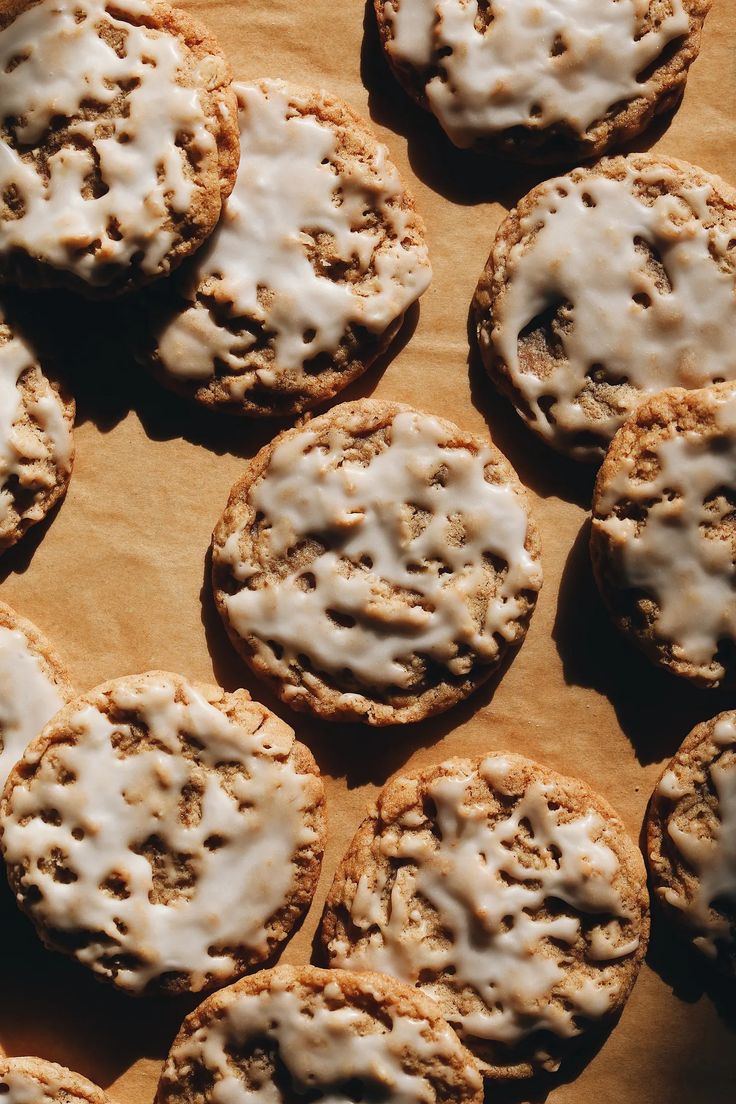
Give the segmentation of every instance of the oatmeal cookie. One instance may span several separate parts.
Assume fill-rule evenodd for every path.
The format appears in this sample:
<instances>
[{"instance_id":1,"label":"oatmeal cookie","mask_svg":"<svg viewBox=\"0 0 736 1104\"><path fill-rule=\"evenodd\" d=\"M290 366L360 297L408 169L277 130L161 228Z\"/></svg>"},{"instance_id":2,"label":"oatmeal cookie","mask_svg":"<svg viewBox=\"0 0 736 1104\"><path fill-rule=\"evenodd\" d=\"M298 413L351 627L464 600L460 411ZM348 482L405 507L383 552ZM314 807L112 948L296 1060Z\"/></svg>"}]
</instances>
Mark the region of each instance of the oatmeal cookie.
<instances>
[{"instance_id":1,"label":"oatmeal cookie","mask_svg":"<svg viewBox=\"0 0 736 1104\"><path fill-rule=\"evenodd\" d=\"M5 1104L113 1104L105 1092L82 1076L54 1063L35 1057L24 1057L10 1058L0 1057L0 1095Z\"/></svg>"}]
</instances>

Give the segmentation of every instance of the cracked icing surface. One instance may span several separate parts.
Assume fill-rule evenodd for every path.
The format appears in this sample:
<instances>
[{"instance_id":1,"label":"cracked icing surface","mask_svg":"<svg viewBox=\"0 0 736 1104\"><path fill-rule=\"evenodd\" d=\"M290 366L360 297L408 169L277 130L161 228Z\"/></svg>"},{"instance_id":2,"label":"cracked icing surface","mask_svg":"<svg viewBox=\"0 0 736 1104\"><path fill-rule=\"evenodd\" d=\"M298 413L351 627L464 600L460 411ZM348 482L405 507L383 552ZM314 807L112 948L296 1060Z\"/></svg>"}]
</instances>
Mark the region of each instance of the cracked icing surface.
<instances>
[{"instance_id":1,"label":"cracked icing surface","mask_svg":"<svg viewBox=\"0 0 736 1104\"><path fill-rule=\"evenodd\" d=\"M217 222L221 188L218 140L227 121L215 113L229 110L225 64L208 36L167 7L138 0L43 0L20 11L0 32L0 101L2 108L0 139L0 258L12 273L17 254L47 266L43 279L53 283L71 275L79 287L117 286L168 271L174 256L190 252Z\"/></svg>"},{"instance_id":2,"label":"cracked icing surface","mask_svg":"<svg viewBox=\"0 0 736 1104\"><path fill-rule=\"evenodd\" d=\"M730 973L736 972L736 713L724 713L694 729L662 775L654 793L648 819L648 854L655 890L669 912L684 929L699 950Z\"/></svg>"},{"instance_id":3,"label":"cracked icing surface","mask_svg":"<svg viewBox=\"0 0 736 1104\"><path fill-rule=\"evenodd\" d=\"M41 520L65 492L71 474L73 457L72 425L74 418L74 402L61 397L58 391L43 374L35 350L6 315L5 307L0 302L0 551L14 544L32 525Z\"/></svg>"},{"instance_id":4,"label":"cracked icing surface","mask_svg":"<svg viewBox=\"0 0 736 1104\"><path fill-rule=\"evenodd\" d=\"M656 661L708 687L733 680L736 615L733 502L736 495L736 385L726 384L689 393L675 388L645 403L615 438L596 484L591 545L599 585L617 621Z\"/></svg>"},{"instance_id":5,"label":"cracked icing surface","mask_svg":"<svg viewBox=\"0 0 736 1104\"><path fill-rule=\"evenodd\" d=\"M328 898L322 937L332 966L380 970L416 984L436 1000L465 1043L491 1069L522 1077L535 1067L556 1068L564 1046L593 1022L622 1007L645 949L647 932L645 878L640 858L614 813L584 787L514 755L493 755L479 761L455 760L390 783L348 849Z\"/></svg>"},{"instance_id":6,"label":"cracked icing surface","mask_svg":"<svg viewBox=\"0 0 736 1104\"><path fill-rule=\"evenodd\" d=\"M733 250L735 195L726 183L684 162L664 161L643 154L601 161L594 169L580 169L544 184L526 196L502 226L475 298L479 343L486 365L531 427L552 445L582 460L599 460L613 435L645 395L673 386L695 388L736 377L732 334L736 325L736 275Z\"/></svg>"},{"instance_id":7,"label":"cracked icing surface","mask_svg":"<svg viewBox=\"0 0 736 1104\"><path fill-rule=\"evenodd\" d=\"M214 535L213 558L217 602L236 640L243 641L256 669L279 682L284 699L293 706L356 716L379 724L402 718L396 711L426 694L431 712L461 697L494 666L510 643L521 639L541 581L535 538L515 475L495 449L430 416L386 403L364 402L342 406L302 428L287 432L257 457L249 474L234 488L229 506ZM447 686L445 702L430 702L441 685Z\"/></svg>"},{"instance_id":8,"label":"cracked icing surface","mask_svg":"<svg viewBox=\"0 0 736 1104\"><path fill-rule=\"evenodd\" d=\"M122 988L138 992L150 987L194 991L232 979L269 955L287 935L310 898L319 872L324 833L322 787L311 755L293 739L293 731L242 692L230 695L216 689L197 688L177 676L155 672L110 682L69 705L32 745L7 784L2 811L3 848L13 890L44 938Z\"/></svg>"},{"instance_id":9,"label":"cracked icing surface","mask_svg":"<svg viewBox=\"0 0 736 1104\"><path fill-rule=\"evenodd\" d=\"M308 1093L310 1099L348 1104L359 1090L362 1100L382 1100L388 1104L433 1104L444 1101L482 1101L482 1080L470 1056L433 1006L393 980L369 974L360 976L306 967L299 969L286 967L256 975L212 997L185 1022L166 1063L157 1095L158 1104L221 1102L229 1104L277 1104Z\"/></svg>"},{"instance_id":10,"label":"cracked icing surface","mask_svg":"<svg viewBox=\"0 0 736 1104\"><path fill-rule=\"evenodd\" d=\"M2 1057L0 1061L0 1096L5 1104L111 1104L104 1091L79 1075L59 1065L34 1057L8 1058Z\"/></svg>"},{"instance_id":11,"label":"cracked icing surface","mask_svg":"<svg viewBox=\"0 0 736 1104\"><path fill-rule=\"evenodd\" d=\"M297 90L278 80L235 85L240 109L241 160L235 187L212 238L181 273L177 291L185 297L157 327L155 361L166 382L179 384L203 402L233 404L245 413L296 412L333 395L358 375L380 350L383 338L428 286L431 272L421 223L384 146L377 143L347 106L323 94Z\"/></svg>"}]
</instances>

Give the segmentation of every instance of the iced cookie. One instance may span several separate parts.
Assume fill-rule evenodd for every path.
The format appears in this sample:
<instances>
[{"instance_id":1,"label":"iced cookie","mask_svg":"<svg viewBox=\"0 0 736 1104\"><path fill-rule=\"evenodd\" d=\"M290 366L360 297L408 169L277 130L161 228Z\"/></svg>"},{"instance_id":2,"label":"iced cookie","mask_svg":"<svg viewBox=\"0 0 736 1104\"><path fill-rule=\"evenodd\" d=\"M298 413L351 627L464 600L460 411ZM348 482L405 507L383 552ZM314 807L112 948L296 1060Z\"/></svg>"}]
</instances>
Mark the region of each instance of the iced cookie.
<instances>
[{"instance_id":1,"label":"iced cookie","mask_svg":"<svg viewBox=\"0 0 736 1104\"><path fill-rule=\"evenodd\" d=\"M599 588L617 626L656 663L706 688L733 684L736 680L736 543L736 384L725 384L697 390L670 389L646 401L615 436L599 473L594 492L590 554Z\"/></svg>"},{"instance_id":2,"label":"iced cookie","mask_svg":"<svg viewBox=\"0 0 736 1104\"><path fill-rule=\"evenodd\" d=\"M688 736L660 778L650 802L646 826L648 864L655 893L669 916L692 941L697 948L727 973L736 975L736 713L728 712L697 726Z\"/></svg>"},{"instance_id":3,"label":"iced cookie","mask_svg":"<svg viewBox=\"0 0 736 1104\"><path fill-rule=\"evenodd\" d=\"M380 1101L384 1104L483 1104L482 1080L474 1063L434 1003L410 987L379 975L283 966L253 975L211 996L185 1020L168 1056L158 1089L156 1104L213 1104L217 1100L233 1104L278 1104L301 1099L347 1104L353 1100Z\"/></svg>"},{"instance_id":4,"label":"iced cookie","mask_svg":"<svg viewBox=\"0 0 736 1104\"><path fill-rule=\"evenodd\" d=\"M655 115L675 105L683 93L689 66L698 54L702 25L712 0L511 0L375 0L379 29L389 63L409 94L433 113L452 141L460 148L489 143L505 153L523 159L555 160L594 156L642 131Z\"/></svg>"},{"instance_id":5,"label":"iced cookie","mask_svg":"<svg viewBox=\"0 0 736 1104\"><path fill-rule=\"evenodd\" d=\"M474 304L480 350L489 374L531 428L554 447L580 460L599 461L616 431L647 394L676 386L695 388L736 378L736 191L718 178L684 162L641 154L610 159L544 183L525 196L503 223L477 290Z\"/></svg>"},{"instance_id":6,"label":"iced cookie","mask_svg":"<svg viewBox=\"0 0 736 1104\"><path fill-rule=\"evenodd\" d=\"M105 1092L82 1076L54 1063L36 1057L0 1058L0 1098L4 1104L113 1104Z\"/></svg>"},{"instance_id":7,"label":"iced cookie","mask_svg":"<svg viewBox=\"0 0 736 1104\"><path fill-rule=\"evenodd\" d=\"M361 826L340 865L326 904L322 934L330 964L339 968L383 971L416 985L433 998L488 1077L525 1077L542 1068L553 1071L581 1036L622 1010L642 962L648 938L648 900L643 859L612 808L584 785L514 754L493 754L477 760L454 759L390 782Z\"/></svg>"},{"instance_id":8,"label":"iced cookie","mask_svg":"<svg viewBox=\"0 0 736 1104\"><path fill-rule=\"evenodd\" d=\"M423 225L384 146L380 145L350 107L325 93L299 90L277 80L235 86L240 107L241 159L236 185L210 243L179 272L154 322L152 361L162 382L203 403L247 415L294 414L332 397L360 374L387 347L408 307L424 292L431 276Z\"/></svg>"},{"instance_id":9,"label":"iced cookie","mask_svg":"<svg viewBox=\"0 0 736 1104\"><path fill-rule=\"evenodd\" d=\"M216 602L234 643L256 674L269 680L285 703L332 720L356 720L377 725L413 721L448 708L490 676L511 644L522 641L541 583L538 539L521 485L507 461L494 447L445 421L398 404L366 400L343 405L275 439L255 457L234 489L213 537L213 578Z\"/></svg>"},{"instance_id":10,"label":"iced cookie","mask_svg":"<svg viewBox=\"0 0 736 1104\"><path fill-rule=\"evenodd\" d=\"M42 519L65 493L70 479L74 452L72 436L75 408L73 400L60 392L59 387L44 374L32 341L20 331L0 299L0 552L16 543L31 526Z\"/></svg>"},{"instance_id":11,"label":"iced cookie","mask_svg":"<svg viewBox=\"0 0 736 1104\"><path fill-rule=\"evenodd\" d=\"M32 744L7 781L0 813L2 847L13 892L47 946L69 953L100 976L129 991L197 991L230 981L275 952L310 903L319 872L325 834L323 789L314 760L290 728L241 690L231 695L217 688L196 686L173 674L151 672L109 682L67 705Z\"/></svg>"},{"instance_id":12,"label":"iced cookie","mask_svg":"<svg viewBox=\"0 0 736 1104\"><path fill-rule=\"evenodd\" d=\"M73 690L64 666L43 634L29 621L21 617L5 603L0 602L0 791L14 765L22 756L31 740L38 735L46 724L73 696Z\"/></svg>"},{"instance_id":13,"label":"iced cookie","mask_svg":"<svg viewBox=\"0 0 736 1104\"><path fill-rule=\"evenodd\" d=\"M229 85L229 69L214 38L187 14L155 0L0 0L0 278L30 286L65 286L88 293L114 293L164 274L203 243L218 221L223 197L231 190L237 166L238 142L235 98Z\"/></svg>"}]
</instances>

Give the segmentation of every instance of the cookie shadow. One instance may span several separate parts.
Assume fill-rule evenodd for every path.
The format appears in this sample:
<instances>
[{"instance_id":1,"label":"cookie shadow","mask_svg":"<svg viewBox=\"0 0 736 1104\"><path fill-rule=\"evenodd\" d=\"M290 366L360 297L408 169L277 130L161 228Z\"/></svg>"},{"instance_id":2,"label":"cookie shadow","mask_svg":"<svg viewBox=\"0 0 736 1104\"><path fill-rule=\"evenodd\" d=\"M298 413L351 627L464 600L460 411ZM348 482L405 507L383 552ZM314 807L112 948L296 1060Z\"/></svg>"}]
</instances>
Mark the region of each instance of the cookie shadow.
<instances>
[{"instance_id":1,"label":"cookie shadow","mask_svg":"<svg viewBox=\"0 0 736 1104\"><path fill-rule=\"evenodd\" d=\"M671 757L695 724L733 706L733 695L725 691L701 689L654 665L616 630L601 599L592 571L589 552L590 520L585 520L568 555L561 579L556 616L552 633L567 684L596 690L608 698L615 710L620 726L631 742L638 760L643 765Z\"/></svg>"}]
</instances>

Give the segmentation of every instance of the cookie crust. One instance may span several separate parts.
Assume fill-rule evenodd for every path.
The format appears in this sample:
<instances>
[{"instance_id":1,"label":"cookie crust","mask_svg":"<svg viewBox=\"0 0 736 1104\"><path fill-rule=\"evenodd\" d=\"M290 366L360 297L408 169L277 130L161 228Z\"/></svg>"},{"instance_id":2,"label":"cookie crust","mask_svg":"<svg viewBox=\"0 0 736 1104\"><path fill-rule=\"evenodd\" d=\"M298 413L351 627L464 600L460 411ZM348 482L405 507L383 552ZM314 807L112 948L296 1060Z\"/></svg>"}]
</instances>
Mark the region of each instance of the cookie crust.
<instances>
[{"instance_id":1,"label":"cookie crust","mask_svg":"<svg viewBox=\"0 0 736 1104\"><path fill-rule=\"evenodd\" d=\"M32 1099L40 1104L112 1104L111 1100L103 1090L82 1076L60 1065L35 1057L0 1057L0 1085L7 1104L23 1104ZM42 1093L40 1097L35 1096L37 1092Z\"/></svg>"}]
</instances>

